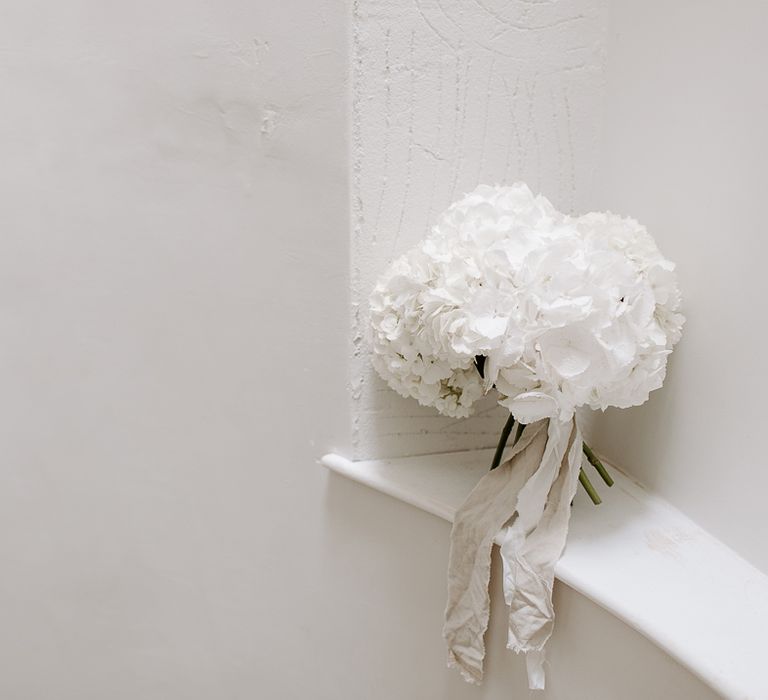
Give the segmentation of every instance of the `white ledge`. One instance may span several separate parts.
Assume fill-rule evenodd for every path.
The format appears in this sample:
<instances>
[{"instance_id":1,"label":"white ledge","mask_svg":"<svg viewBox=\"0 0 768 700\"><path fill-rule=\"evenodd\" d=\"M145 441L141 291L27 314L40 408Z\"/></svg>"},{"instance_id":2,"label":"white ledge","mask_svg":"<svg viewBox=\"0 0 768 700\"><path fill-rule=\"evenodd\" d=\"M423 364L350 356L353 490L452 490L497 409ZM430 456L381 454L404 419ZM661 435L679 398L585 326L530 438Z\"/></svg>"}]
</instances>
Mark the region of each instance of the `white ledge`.
<instances>
[{"instance_id":1,"label":"white ledge","mask_svg":"<svg viewBox=\"0 0 768 700\"><path fill-rule=\"evenodd\" d=\"M615 469L609 467L616 483L610 490L596 476L591 479L603 496L603 505L594 508L580 488L574 503L567 548L556 569L557 577L650 639L709 686L727 698L768 699L768 672L766 668L766 637L768 633L768 577L663 500ZM354 462L333 453L323 457L320 463L332 470L451 522L456 511L487 468L493 451L481 450L414 457Z\"/></svg>"}]
</instances>

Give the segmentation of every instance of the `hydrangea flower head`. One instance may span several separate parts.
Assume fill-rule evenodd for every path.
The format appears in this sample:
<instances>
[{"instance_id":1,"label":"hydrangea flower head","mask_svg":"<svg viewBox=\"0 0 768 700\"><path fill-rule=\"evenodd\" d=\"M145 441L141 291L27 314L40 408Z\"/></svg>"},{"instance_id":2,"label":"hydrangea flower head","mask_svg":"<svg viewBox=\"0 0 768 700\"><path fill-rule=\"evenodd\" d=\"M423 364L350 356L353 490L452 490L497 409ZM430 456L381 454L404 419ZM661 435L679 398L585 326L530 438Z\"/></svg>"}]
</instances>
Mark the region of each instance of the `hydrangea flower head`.
<instances>
[{"instance_id":1,"label":"hydrangea flower head","mask_svg":"<svg viewBox=\"0 0 768 700\"><path fill-rule=\"evenodd\" d=\"M520 183L507 187L480 186L450 207L429 234L416 246L393 262L377 283L370 299L374 368L395 391L452 417L470 416L474 402L495 388L502 403L524 424L549 416L569 421L576 407L625 407L641 404L664 380L667 357L681 334L680 296L672 263L662 256L651 236L638 222L608 213L592 213L576 218L559 213L544 196L535 196L526 185ZM481 375L477 358L483 358Z\"/></svg>"}]
</instances>

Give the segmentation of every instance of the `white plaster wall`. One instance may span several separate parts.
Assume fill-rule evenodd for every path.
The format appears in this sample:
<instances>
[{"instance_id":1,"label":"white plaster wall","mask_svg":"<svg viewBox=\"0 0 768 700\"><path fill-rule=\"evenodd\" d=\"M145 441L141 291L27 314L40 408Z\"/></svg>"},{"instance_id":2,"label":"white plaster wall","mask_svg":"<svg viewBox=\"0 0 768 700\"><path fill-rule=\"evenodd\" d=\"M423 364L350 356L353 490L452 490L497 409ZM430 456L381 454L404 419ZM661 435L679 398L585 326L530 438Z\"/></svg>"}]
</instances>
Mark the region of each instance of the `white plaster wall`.
<instances>
[{"instance_id":1,"label":"white plaster wall","mask_svg":"<svg viewBox=\"0 0 768 700\"><path fill-rule=\"evenodd\" d=\"M366 339L368 293L387 262L420 239L450 202L482 183L506 183L523 179L565 211L581 208L595 169L602 100L606 7L604 0L564 0L542 3L490 0L354 0L352 98L353 228L352 235L354 359L353 366L353 436L356 458L437 452L495 444L505 416L488 400L471 419L449 420L394 394L371 370Z\"/></svg>"},{"instance_id":2,"label":"white plaster wall","mask_svg":"<svg viewBox=\"0 0 768 700\"><path fill-rule=\"evenodd\" d=\"M615 0L612 5L603 143L592 205L634 215L646 224L668 256L677 261L688 320L681 343L672 358L667 385L642 408L607 413L593 441L610 456L667 497L760 568L768 572L768 522L763 498L768 488L764 439L768 380L765 362L768 242L763 231L768 154L768 85L765 80L768 4L755 0L734 3L685 1L672 3Z\"/></svg>"},{"instance_id":3,"label":"white plaster wall","mask_svg":"<svg viewBox=\"0 0 768 700\"><path fill-rule=\"evenodd\" d=\"M0 697L4 700L190 700L276 698L333 698L345 671L328 641L345 646L344 631L333 627L340 600L334 593L344 562L327 553L323 472L314 462L319 453L348 444L348 166L346 139L347 7L336 0L308 0L280 6L248 0L29 1L0 3L0 385ZM363 697L364 677L357 677L348 697Z\"/></svg>"},{"instance_id":4,"label":"white plaster wall","mask_svg":"<svg viewBox=\"0 0 768 700\"><path fill-rule=\"evenodd\" d=\"M351 446L347 366L349 347L348 35L353 9L337 0L302 0L280 5L250 0L135 2L30 0L0 5L0 193L0 446L0 659L0 697L15 700L403 699L494 700L527 694L522 661L503 650L504 621L496 575L487 685L471 688L445 667L441 628L449 527L433 517L318 469L314 458L333 448L345 454ZM541 700L708 698L710 693L648 642L573 592L557 586L558 627L551 649L550 688ZM474 83L488 78L474 49L464 48L446 62L444 100L454 100L458 83L462 132L444 124L448 163L457 148L470 172L477 167ZM524 151L530 180L542 158L542 188L558 184L553 143L518 115L529 147L512 146L510 172ZM508 133L489 128L508 122L495 111L489 118L484 172L504 174ZM382 217L391 222L403 197L402 172L392 150ZM407 205L408 226L426 216L419 204L422 163L414 145ZM450 199L454 178L441 165L432 213ZM391 79L409 84L402 51L391 48ZM355 58L366 60L364 21L358 14ZM451 53L431 30L413 36L437 51ZM390 17L392 42L413 12L404 4L405 18ZM574 167L586 173L591 162L574 150ZM564 178L557 196L570 205L570 181ZM549 97L531 100L543 117ZM423 17L436 22L435 8L422 5ZM389 117L396 126L403 115L394 105ZM369 94L384 100L384 81ZM363 157L357 131L354 164Z\"/></svg>"},{"instance_id":5,"label":"white plaster wall","mask_svg":"<svg viewBox=\"0 0 768 700\"><path fill-rule=\"evenodd\" d=\"M351 77L352 330L353 357L351 382L353 455L358 458L419 454L495 444L505 416L489 401L476 417L461 421L446 419L391 392L371 369L366 334L366 297L386 263L421 238L446 206L479 183L525 180L565 211L583 211L592 196L599 157L604 98L608 6L599 0L577 0L553 3L405 0L354 0L352 4ZM369 501L363 488L332 477L328 492L335 514L358 532L355 562L367 559L371 542L376 547L377 573L364 578L348 570L344 585L369 590L368 603L385 611L378 621L383 636L392 635L381 660L392 672L374 667L372 692L383 698L504 698L527 693L521 660L504 651L504 618L496 574L493 579L494 609L488 641L488 678L483 689L461 686L453 672L436 672L445 654L436 633L441 625L448 527L389 499ZM587 699L670 697L682 700L716 696L646 641L559 583L556 589L558 624L550 649L549 687L541 698ZM404 579L392 588L376 579L402 568ZM354 657L363 665L370 664L371 641L365 638L365 649ZM393 615L402 625L390 627Z\"/></svg>"}]
</instances>

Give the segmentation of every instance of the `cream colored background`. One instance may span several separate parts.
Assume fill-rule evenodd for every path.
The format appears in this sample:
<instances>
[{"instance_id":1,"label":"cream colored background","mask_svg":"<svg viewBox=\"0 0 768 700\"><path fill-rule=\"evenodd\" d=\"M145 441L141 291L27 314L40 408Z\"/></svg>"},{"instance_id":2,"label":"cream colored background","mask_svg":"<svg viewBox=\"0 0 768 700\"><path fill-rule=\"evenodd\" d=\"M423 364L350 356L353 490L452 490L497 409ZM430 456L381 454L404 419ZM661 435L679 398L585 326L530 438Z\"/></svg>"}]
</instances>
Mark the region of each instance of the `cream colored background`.
<instances>
[{"instance_id":1,"label":"cream colored background","mask_svg":"<svg viewBox=\"0 0 768 700\"><path fill-rule=\"evenodd\" d=\"M762 447L768 390L768 372L763 357L768 279L762 268L768 256L768 240L762 231L768 156L768 90L764 76L768 62L763 31L768 24L768 4L757 2L666 3L655 1L645 3L617 2L612 7L603 141L593 206L633 213L653 231L667 255L678 262L688 321L683 338L672 359L667 385L644 406L632 411L609 413L595 438L603 450L760 568L768 573L768 521L762 496L768 487L765 452Z\"/></svg>"},{"instance_id":2,"label":"cream colored background","mask_svg":"<svg viewBox=\"0 0 768 700\"><path fill-rule=\"evenodd\" d=\"M493 38L520 5L303 0L281 5L238 0L149 3L32 0L0 5L1 303L0 484L0 697L25 700L348 699L499 699L526 693L522 661L503 651L503 616L492 618L488 683L475 689L444 668L441 624L449 526L423 513L319 470L314 459L331 448L346 454L399 445L426 450L493 440L495 420L436 432L432 417L402 415L358 382L366 365L360 353L349 379L349 306L387 254L417 237L428 218L478 177L526 177L567 208L600 198L587 190L594 170L621 166L621 149L637 149L638 171L620 171L628 189L601 185L600 195L648 220L671 255L681 260L692 322L666 395L673 422L655 433L667 456L661 488L698 516L703 513L743 551L758 552L747 521L762 522L748 493L742 518L720 460L702 462L717 443L712 416L725 417L724 430L738 430L729 397L749 396L746 440L758 438L759 400L734 388L759 382L759 325L737 315L749 375L717 374L720 346L697 317L713 307L723 320L743 311L722 300L729 289L760 305L759 236L748 207L759 200L758 142L735 152L726 140L761 136L756 115L729 131L726 104L706 95L713 85L754 111L763 104L748 76L761 56L752 39L761 5L747 3L726 22L708 9L667 29L648 13L639 22L628 2L611 8L578 0L555 3L541 30L525 25ZM565 587L557 587L558 627L552 644L548 699L707 698L709 692L649 643ZM694 134L709 144L714 169L733 195L738 179L748 188L738 212L704 174ZM706 201L722 225L708 229L709 268L689 226L693 203ZM758 487L762 477L746 446L729 472ZM367 271L359 264L375 230L379 243L397 234L396 245L372 252ZM683 90L663 72L672 63L688 60ZM621 454L640 473L648 463L638 443ZM615 451L639 421L600 439ZM596 154L605 86L607 78L605 153ZM726 267L727 236L738 233L743 251ZM706 404L707 417L691 442L691 410ZM708 52L720 28L728 33L717 63ZM638 108L648 126L635 144L632 118ZM694 397L710 366L716 383ZM711 186L703 199L687 187L689 182ZM668 53L654 51L657 32L666 37ZM676 210L678 184L689 204ZM684 437L697 460L686 459Z\"/></svg>"}]
</instances>

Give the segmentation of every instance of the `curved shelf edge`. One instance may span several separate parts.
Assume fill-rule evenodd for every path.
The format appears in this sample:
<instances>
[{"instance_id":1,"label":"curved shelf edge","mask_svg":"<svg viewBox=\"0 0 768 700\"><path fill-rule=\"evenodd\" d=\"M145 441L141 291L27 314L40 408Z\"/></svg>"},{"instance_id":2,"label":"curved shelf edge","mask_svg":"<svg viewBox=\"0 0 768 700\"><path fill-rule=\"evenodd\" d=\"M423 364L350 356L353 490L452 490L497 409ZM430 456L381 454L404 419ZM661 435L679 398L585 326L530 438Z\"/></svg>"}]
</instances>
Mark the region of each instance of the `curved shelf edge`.
<instances>
[{"instance_id":1,"label":"curved shelf edge","mask_svg":"<svg viewBox=\"0 0 768 700\"><path fill-rule=\"evenodd\" d=\"M608 464L616 483L611 490L593 480L604 499L602 505L594 508L580 488L574 503L567 548L556 569L556 577L636 629L716 691L728 698L751 699L768 698L768 674L765 669L765 640L768 629L768 577L668 503ZM323 456L320 461L326 468L451 522L459 506L489 466L492 449L392 459L352 461L334 453Z\"/></svg>"}]
</instances>

